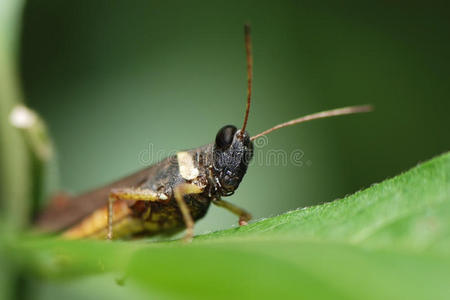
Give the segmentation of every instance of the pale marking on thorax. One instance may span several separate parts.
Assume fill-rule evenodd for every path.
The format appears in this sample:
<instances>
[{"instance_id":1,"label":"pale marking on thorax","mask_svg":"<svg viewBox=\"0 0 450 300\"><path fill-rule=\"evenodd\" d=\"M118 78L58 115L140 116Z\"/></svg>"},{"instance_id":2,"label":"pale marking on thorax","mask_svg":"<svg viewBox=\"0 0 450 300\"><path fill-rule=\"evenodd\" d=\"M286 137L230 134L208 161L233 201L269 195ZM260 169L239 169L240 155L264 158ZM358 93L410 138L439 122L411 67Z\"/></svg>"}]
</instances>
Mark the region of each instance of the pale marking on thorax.
<instances>
[{"instance_id":1,"label":"pale marking on thorax","mask_svg":"<svg viewBox=\"0 0 450 300\"><path fill-rule=\"evenodd\" d=\"M194 163L193 158L188 152L179 152L177 153L177 157L179 168L179 172L182 177L187 180L191 180L196 178L199 174L199 170L195 167Z\"/></svg>"}]
</instances>

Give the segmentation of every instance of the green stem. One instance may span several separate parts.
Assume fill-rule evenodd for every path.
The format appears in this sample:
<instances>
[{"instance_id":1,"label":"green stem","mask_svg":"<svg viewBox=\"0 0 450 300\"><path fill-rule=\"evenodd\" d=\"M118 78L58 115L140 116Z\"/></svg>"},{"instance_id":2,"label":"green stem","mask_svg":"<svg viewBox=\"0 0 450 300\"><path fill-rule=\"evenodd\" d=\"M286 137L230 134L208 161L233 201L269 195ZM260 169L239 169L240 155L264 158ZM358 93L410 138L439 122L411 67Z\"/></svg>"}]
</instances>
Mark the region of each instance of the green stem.
<instances>
[{"instance_id":1,"label":"green stem","mask_svg":"<svg viewBox=\"0 0 450 300\"><path fill-rule=\"evenodd\" d=\"M0 3L0 180L0 214L7 231L23 228L28 223L31 179L29 174L30 166L30 160L28 148L25 140L20 130L12 126L10 122L10 114L14 106L20 104L22 100L22 94L19 87L16 51L18 44L18 35L20 28L20 24L23 1L17 0L2 0Z\"/></svg>"}]
</instances>

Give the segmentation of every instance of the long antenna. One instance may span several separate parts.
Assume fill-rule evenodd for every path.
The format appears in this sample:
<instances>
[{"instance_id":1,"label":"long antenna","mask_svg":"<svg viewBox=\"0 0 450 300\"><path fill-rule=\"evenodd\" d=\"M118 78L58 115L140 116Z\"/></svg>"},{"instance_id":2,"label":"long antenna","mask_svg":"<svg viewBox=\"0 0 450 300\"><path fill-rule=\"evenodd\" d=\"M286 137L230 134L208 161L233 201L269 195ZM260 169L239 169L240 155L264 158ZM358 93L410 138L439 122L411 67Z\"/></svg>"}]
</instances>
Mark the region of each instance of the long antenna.
<instances>
[{"instance_id":1,"label":"long antenna","mask_svg":"<svg viewBox=\"0 0 450 300\"><path fill-rule=\"evenodd\" d=\"M284 123L277 125L258 134L250 138L252 141L262 136L279 129L301 123L307 122L312 120L330 117L337 116L352 114L368 112L372 111L373 107L369 105L365 105L361 106L354 106L335 109L316 113L304 116Z\"/></svg>"},{"instance_id":2,"label":"long antenna","mask_svg":"<svg viewBox=\"0 0 450 300\"><path fill-rule=\"evenodd\" d=\"M246 57L247 61L247 84L248 82L247 91L247 102L245 115L243 125L241 131L241 137L245 130L247 125L250 108L251 100L252 85L253 69L252 44L251 46L251 29L249 24L245 24L244 28L245 36Z\"/></svg>"}]
</instances>

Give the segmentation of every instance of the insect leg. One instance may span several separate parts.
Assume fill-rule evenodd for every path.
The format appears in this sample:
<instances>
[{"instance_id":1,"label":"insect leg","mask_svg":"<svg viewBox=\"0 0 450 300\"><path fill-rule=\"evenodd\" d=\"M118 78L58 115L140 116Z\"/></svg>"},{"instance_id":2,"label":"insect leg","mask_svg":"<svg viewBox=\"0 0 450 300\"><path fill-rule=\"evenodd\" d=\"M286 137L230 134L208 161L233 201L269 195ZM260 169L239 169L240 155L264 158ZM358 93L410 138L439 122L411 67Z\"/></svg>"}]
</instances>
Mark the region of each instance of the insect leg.
<instances>
[{"instance_id":1,"label":"insect leg","mask_svg":"<svg viewBox=\"0 0 450 300\"><path fill-rule=\"evenodd\" d=\"M178 185L174 188L174 195L183 217L186 227L186 234L184 238L184 242L189 242L192 240L193 236L194 222L190 212L189 208L184 200L184 196L190 194L197 194L203 191L201 188L196 185L192 184L185 183Z\"/></svg>"},{"instance_id":2,"label":"insect leg","mask_svg":"<svg viewBox=\"0 0 450 300\"><path fill-rule=\"evenodd\" d=\"M247 225L249 220L250 221L252 217L250 213L249 213L243 209L233 204L221 199L214 199L212 204L218 205L216 206L222 207L239 216L239 224L240 226Z\"/></svg>"},{"instance_id":3,"label":"insect leg","mask_svg":"<svg viewBox=\"0 0 450 300\"><path fill-rule=\"evenodd\" d=\"M113 206L114 202L119 200L130 201L152 201L167 200L167 196L162 193L158 193L148 189L125 188L123 189L115 189L111 191L109 196L108 203L108 217L107 215L108 224L107 239L110 240L113 238Z\"/></svg>"}]
</instances>

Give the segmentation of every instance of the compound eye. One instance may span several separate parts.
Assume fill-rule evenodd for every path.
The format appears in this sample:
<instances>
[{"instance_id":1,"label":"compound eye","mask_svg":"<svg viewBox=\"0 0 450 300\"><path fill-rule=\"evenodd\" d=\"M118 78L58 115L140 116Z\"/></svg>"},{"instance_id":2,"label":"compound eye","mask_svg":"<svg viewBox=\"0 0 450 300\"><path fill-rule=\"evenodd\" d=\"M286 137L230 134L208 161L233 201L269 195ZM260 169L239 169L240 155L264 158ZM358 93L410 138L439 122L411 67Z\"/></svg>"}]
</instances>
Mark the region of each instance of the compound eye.
<instances>
[{"instance_id":1,"label":"compound eye","mask_svg":"<svg viewBox=\"0 0 450 300\"><path fill-rule=\"evenodd\" d=\"M228 149L231 144L233 140L234 136L235 132L236 134L237 128L232 125L228 125L223 127L217 132L215 143L217 147L223 150Z\"/></svg>"}]
</instances>

